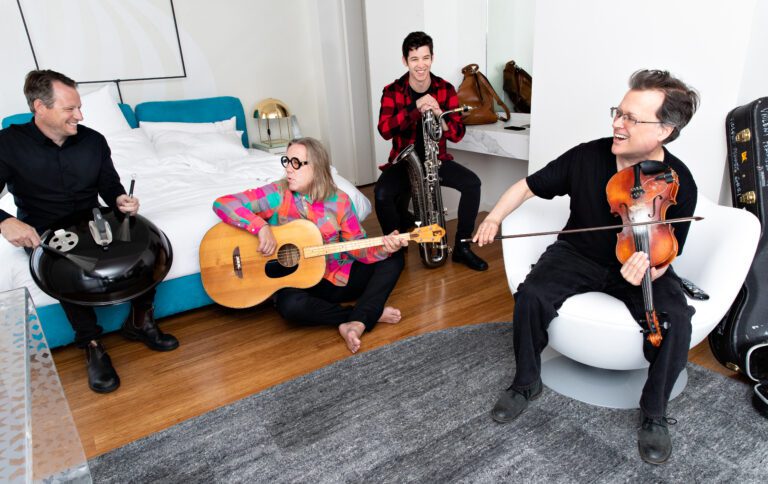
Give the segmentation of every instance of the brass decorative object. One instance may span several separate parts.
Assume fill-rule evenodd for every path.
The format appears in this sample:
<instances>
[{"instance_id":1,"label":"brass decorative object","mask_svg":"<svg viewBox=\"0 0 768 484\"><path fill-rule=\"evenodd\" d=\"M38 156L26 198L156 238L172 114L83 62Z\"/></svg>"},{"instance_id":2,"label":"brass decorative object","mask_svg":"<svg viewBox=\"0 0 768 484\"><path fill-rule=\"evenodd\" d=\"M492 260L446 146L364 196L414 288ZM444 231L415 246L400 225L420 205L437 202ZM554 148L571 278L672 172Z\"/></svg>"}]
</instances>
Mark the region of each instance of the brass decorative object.
<instances>
[{"instance_id":1,"label":"brass decorative object","mask_svg":"<svg viewBox=\"0 0 768 484\"><path fill-rule=\"evenodd\" d=\"M256 104L253 116L256 120L259 136L259 144L269 148L285 146L292 138L290 118L290 113L286 104L277 99L272 98L268 98Z\"/></svg>"}]
</instances>

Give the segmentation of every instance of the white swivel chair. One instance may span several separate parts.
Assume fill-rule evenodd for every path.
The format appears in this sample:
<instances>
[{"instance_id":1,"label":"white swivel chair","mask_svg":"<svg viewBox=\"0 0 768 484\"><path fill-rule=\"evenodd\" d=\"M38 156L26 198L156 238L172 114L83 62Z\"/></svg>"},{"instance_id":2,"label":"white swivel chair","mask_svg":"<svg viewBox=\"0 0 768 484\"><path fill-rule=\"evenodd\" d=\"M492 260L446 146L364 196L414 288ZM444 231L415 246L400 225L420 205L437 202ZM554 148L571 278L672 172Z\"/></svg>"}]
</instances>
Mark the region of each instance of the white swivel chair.
<instances>
[{"instance_id":1,"label":"white swivel chair","mask_svg":"<svg viewBox=\"0 0 768 484\"><path fill-rule=\"evenodd\" d=\"M637 408L648 365L643 355L640 328L622 302L604 293L592 292L571 297L565 301L549 328L549 346L542 356L542 380L549 388L578 400L597 405L615 408ZM718 205L700 195L695 214L704 217L702 221L692 222L682 255L672 263L677 274L692 281L711 296L707 301L687 300L697 310L692 320L691 348L701 342L725 315L742 285L755 253L761 230L758 219L747 211ZM568 196L546 201L534 196L502 222L502 234L511 234L557 230L563 227L568 217ZM514 293L547 246L554 242L556 236L540 236L503 240L503 252L506 272L510 289ZM673 391L672 399L681 392L687 381L687 374L683 371Z\"/></svg>"}]
</instances>

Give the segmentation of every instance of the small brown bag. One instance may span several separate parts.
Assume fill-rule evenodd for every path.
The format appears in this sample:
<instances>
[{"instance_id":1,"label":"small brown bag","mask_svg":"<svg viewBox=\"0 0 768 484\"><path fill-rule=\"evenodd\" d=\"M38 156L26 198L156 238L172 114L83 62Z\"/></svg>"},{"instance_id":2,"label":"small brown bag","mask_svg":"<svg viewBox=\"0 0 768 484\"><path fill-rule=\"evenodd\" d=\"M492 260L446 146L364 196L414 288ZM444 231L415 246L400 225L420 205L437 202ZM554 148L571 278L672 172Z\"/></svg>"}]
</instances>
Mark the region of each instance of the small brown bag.
<instances>
[{"instance_id":1,"label":"small brown bag","mask_svg":"<svg viewBox=\"0 0 768 484\"><path fill-rule=\"evenodd\" d=\"M526 113L531 113L532 87L532 77L526 71L521 68L513 61L509 61L505 66L503 73L503 89L507 94L512 102L515 112Z\"/></svg>"},{"instance_id":2,"label":"small brown bag","mask_svg":"<svg viewBox=\"0 0 768 484\"><path fill-rule=\"evenodd\" d=\"M509 109L500 98L486 78L479 70L478 64L469 64L462 69L464 78L457 92L460 104L470 106L474 108L463 117L464 124L468 125L491 124L495 123L500 119L507 122L510 118L510 113ZM496 112L494 104L494 99L503 108L506 113L506 118L499 118Z\"/></svg>"}]
</instances>

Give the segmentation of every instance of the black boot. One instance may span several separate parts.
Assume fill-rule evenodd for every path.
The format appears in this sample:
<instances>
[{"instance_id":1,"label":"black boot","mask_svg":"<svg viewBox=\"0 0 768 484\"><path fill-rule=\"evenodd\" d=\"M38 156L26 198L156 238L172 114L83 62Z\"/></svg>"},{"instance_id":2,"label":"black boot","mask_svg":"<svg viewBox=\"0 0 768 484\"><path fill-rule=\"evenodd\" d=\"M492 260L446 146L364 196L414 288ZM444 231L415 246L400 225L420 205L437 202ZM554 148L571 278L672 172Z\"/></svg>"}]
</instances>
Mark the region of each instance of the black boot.
<instances>
[{"instance_id":1,"label":"black boot","mask_svg":"<svg viewBox=\"0 0 768 484\"><path fill-rule=\"evenodd\" d=\"M117 389L120 384L120 380L115 370L112 365L111 360L101 344L94 340L89 343L85 350L87 366L88 382L91 390L98 393L108 393Z\"/></svg>"},{"instance_id":2,"label":"black boot","mask_svg":"<svg viewBox=\"0 0 768 484\"><path fill-rule=\"evenodd\" d=\"M498 400L491 412L491 416L496 422L503 423L509 422L517 418L527 407L530 401L537 399L541 394L543 385L540 378L532 387L526 390L517 390L511 387L504 391Z\"/></svg>"},{"instance_id":3,"label":"black boot","mask_svg":"<svg viewBox=\"0 0 768 484\"><path fill-rule=\"evenodd\" d=\"M488 269L488 264L482 259L476 255L471 251L469 243L463 242L457 242L453 250L452 260L455 262L460 262L472 269L478 271L484 271Z\"/></svg>"},{"instance_id":4,"label":"black boot","mask_svg":"<svg viewBox=\"0 0 768 484\"><path fill-rule=\"evenodd\" d=\"M641 426L638 432L638 448L641 458L646 462L653 464L662 464L670 457L672 450L672 446L668 428L668 424L674 425L678 422L674 419L665 417L657 418L653 418L646 416L641 412Z\"/></svg>"},{"instance_id":5,"label":"black boot","mask_svg":"<svg viewBox=\"0 0 768 484\"><path fill-rule=\"evenodd\" d=\"M152 307L145 311L137 311L132 305L131 312L121 328L121 332L127 339L144 342L151 349L157 351L170 351L176 349L179 345L178 340L172 335L163 333L157 325L154 319L154 308Z\"/></svg>"}]
</instances>

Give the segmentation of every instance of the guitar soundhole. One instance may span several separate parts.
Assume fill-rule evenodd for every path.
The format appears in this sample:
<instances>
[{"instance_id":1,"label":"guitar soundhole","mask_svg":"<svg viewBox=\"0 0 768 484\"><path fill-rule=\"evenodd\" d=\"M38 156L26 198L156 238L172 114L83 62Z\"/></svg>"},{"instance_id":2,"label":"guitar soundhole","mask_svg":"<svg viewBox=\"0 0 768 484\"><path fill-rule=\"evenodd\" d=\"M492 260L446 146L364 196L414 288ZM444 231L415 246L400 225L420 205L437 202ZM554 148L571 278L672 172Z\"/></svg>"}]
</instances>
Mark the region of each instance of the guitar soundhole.
<instances>
[{"instance_id":1,"label":"guitar soundhole","mask_svg":"<svg viewBox=\"0 0 768 484\"><path fill-rule=\"evenodd\" d=\"M280 264L277 259L272 259L267 262L265 266L265 272L266 276L270 278L277 279L290 275L298 270L298 265L290 267L286 267Z\"/></svg>"},{"instance_id":2,"label":"guitar soundhole","mask_svg":"<svg viewBox=\"0 0 768 484\"><path fill-rule=\"evenodd\" d=\"M277 260L280 265L287 268L297 266L300 258L300 253L298 247L292 244L285 244L278 249Z\"/></svg>"}]
</instances>

